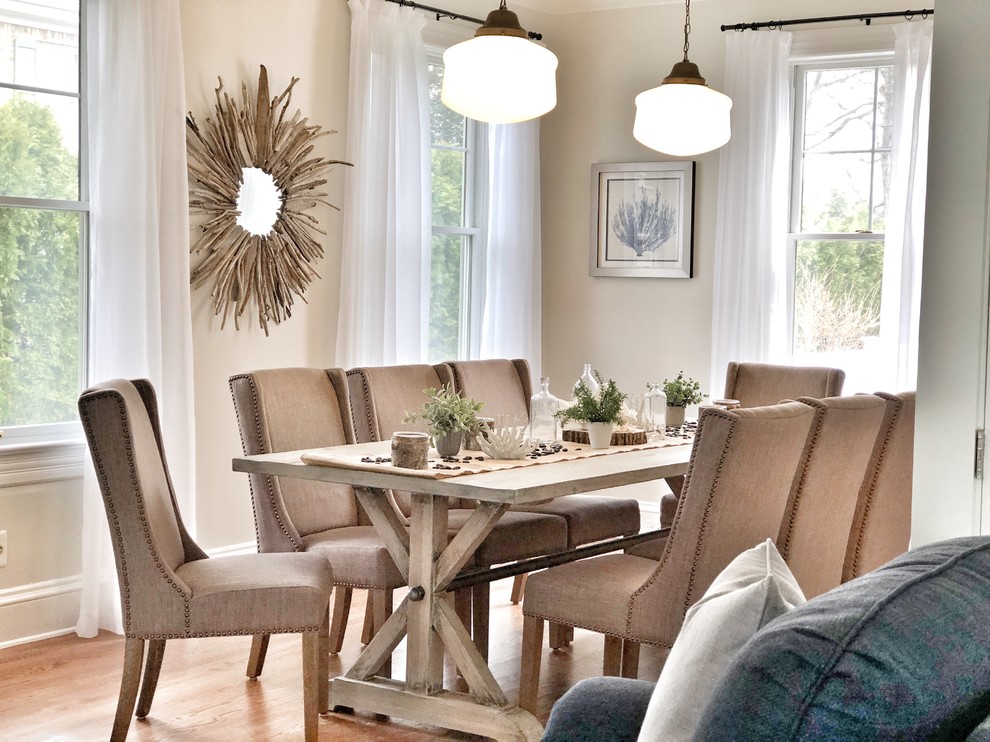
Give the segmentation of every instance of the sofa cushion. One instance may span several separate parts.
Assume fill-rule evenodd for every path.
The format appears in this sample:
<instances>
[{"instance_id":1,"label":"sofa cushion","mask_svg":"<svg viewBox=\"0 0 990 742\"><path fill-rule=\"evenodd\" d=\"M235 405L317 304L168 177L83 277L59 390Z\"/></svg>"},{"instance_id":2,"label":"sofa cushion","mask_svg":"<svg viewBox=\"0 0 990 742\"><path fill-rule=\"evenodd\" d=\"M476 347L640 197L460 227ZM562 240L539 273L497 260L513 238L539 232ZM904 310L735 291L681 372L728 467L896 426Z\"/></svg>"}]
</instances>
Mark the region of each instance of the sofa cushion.
<instances>
[{"instance_id":1,"label":"sofa cushion","mask_svg":"<svg viewBox=\"0 0 990 742\"><path fill-rule=\"evenodd\" d=\"M870 573L830 591L769 624L740 651L721 680L702 718L698 740L894 739L964 739L990 712L990 538L973 537L940 542L913 550Z\"/></svg>"},{"instance_id":2,"label":"sofa cushion","mask_svg":"<svg viewBox=\"0 0 990 742\"><path fill-rule=\"evenodd\" d=\"M702 712L717 682L736 653L755 633L771 620L804 602L804 597L794 578L770 539L737 556L717 577L701 599L688 610L682 627L671 649L652 696L639 737L639 742L692 740Z\"/></svg>"},{"instance_id":3,"label":"sofa cushion","mask_svg":"<svg viewBox=\"0 0 990 742\"><path fill-rule=\"evenodd\" d=\"M653 682L614 677L594 677L580 681L567 691L554 705L541 742L635 742L654 688Z\"/></svg>"}]
</instances>

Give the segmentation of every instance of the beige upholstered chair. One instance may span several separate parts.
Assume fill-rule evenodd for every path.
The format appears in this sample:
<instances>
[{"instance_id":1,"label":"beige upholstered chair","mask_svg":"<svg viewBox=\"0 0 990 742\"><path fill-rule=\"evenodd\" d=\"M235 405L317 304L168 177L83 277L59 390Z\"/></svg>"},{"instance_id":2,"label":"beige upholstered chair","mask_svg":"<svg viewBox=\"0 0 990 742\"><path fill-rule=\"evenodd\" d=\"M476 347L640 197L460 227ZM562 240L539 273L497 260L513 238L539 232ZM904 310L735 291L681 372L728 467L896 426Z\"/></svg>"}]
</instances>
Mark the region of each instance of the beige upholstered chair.
<instances>
[{"instance_id":1,"label":"beige upholstered chair","mask_svg":"<svg viewBox=\"0 0 990 742\"><path fill-rule=\"evenodd\" d=\"M419 410L425 401L423 389L442 386L442 380L433 366L423 364L357 368L346 371L356 442L387 441L396 430L426 430L422 425L401 422L407 413ZM483 567L566 550L568 536L567 521L560 516L510 510L505 513L475 552L473 567ZM473 640L482 656L487 656L488 640L489 585L484 583L471 588L469 602L464 591L455 597L460 615L471 627ZM449 504L449 527L452 534L465 524L472 511L474 502L453 500ZM409 515L409 493L395 492L394 496L399 508Z\"/></svg>"},{"instance_id":2,"label":"beige upholstered chair","mask_svg":"<svg viewBox=\"0 0 990 742\"><path fill-rule=\"evenodd\" d=\"M867 476L860 493L847 548L842 578L844 582L869 572L908 550L911 530L914 430L915 420L915 392L889 394L878 391L877 395L886 401L885 417L873 450Z\"/></svg>"},{"instance_id":3,"label":"beige upholstered chair","mask_svg":"<svg viewBox=\"0 0 990 742\"><path fill-rule=\"evenodd\" d=\"M194 637L288 633L303 634L305 739L315 741L318 735L318 715L328 710L328 607L332 586L332 571L325 559L311 554L260 554L211 559L193 542L184 528L177 508L162 444L154 391L147 380L114 380L87 389L79 399L80 415L105 504L117 567L126 640L123 675L111 740L125 739L136 700L139 719L149 714L167 640ZM149 650L139 701L138 690L146 640Z\"/></svg>"},{"instance_id":4,"label":"beige upholstered chair","mask_svg":"<svg viewBox=\"0 0 990 742\"><path fill-rule=\"evenodd\" d=\"M450 361L436 367L439 376L444 383L451 383L459 393L484 403L483 414L490 417L506 415L528 420L531 389L529 364L523 359L493 359L469 361ZM641 522L638 502L634 499L627 499L584 494L560 497L548 502L511 507L515 510L561 516L568 522L568 547L572 548L611 538L639 533ZM521 598L523 579L521 574L516 580L513 591L513 603Z\"/></svg>"},{"instance_id":5,"label":"beige upholstered chair","mask_svg":"<svg viewBox=\"0 0 990 742\"><path fill-rule=\"evenodd\" d=\"M873 394L819 399L804 397L797 399L815 409L815 417L804 458L793 484L787 508L777 541L778 548L808 599L841 585L843 564L858 497L884 416L885 401Z\"/></svg>"},{"instance_id":6,"label":"beige upholstered chair","mask_svg":"<svg viewBox=\"0 0 990 742\"><path fill-rule=\"evenodd\" d=\"M336 587L330 633L330 653L341 650L354 588L369 590L365 641L369 641L392 612L392 591L405 584L385 545L358 504L350 486L292 478L280 478L262 474L249 475L259 552L314 552L323 555L333 567ZM341 369L279 368L251 372L234 376L229 380L245 455L251 455L341 445L353 440L345 374ZM253 655L263 660L267 637L260 637ZM260 666L248 674L260 672Z\"/></svg>"},{"instance_id":7,"label":"beige upholstered chair","mask_svg":"<svg viewBox=\"0 0 990 742\"><path fill-rule=\"evenodd\" d=\"M842 392L845 374L842 370L822 367L800 367L774 364L729 362L726 373L724 398L738 400L743 408L776 404L782 400L803 397L822 398L839 396ZM661 497L661 525L669 527L677 506L677 492Z\"/></svg>"},{"instance_id":8,"label":"beige upholstered chair","mask_svg":"<svg viewBox=\"0 0 990 742\"><path fill-rule=\"evenodd\" d=\"M743 408L774 404L785 399L795 399L801 396L820 398L840 396L846 374L840 369L817 367L803 367L757 363L747 363L729 362L726 374L724 398L738 400Z\"/></svg>"},{"instance_id":9,"label":"beige upholstered chair","mask_svg":"<svg viewBox=\"0 0 990 742\"><path fill-rule=\"evenodd\" d=\"M605 634L605 659L602 674L636 677L640 643L648 643L670 650L689 607L701 597L719 572L739 553L778 533L792 483L802 457L814 415L811 407L794 401L772 406L732 411L705 409L701 416L679 507L659 561L628 554L608 555L562 565L530 576L523 605L524 623L520 685L520 706L531 711L535 709L541 660L544 621L564 623Z\"/></svg>"}]
</instances>

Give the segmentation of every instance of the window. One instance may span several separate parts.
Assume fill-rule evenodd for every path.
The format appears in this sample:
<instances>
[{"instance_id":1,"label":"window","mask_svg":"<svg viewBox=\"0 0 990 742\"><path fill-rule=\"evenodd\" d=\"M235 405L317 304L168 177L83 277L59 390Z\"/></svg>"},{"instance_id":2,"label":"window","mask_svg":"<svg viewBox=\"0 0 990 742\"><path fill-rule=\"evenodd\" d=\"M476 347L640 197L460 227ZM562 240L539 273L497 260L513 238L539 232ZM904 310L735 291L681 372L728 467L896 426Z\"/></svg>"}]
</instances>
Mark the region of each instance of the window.
<instances>
[{"instance_id":1,"label":"window","mask_svg":"<svg viewBox=\"0 0 990 742\"><path fill-rule=\"evenodd\" d=\"M440 101L443 67L440 57L431 57L428 64L431 120L432 190L432 222L428 358L431 363L470 357L480 331L482 298L484 289L484 216L487 206L487 139L485 126L451 111Z\"/></svg>"},{"instance_id":2,"label":"window","mask_svg":"<svg viewBox=\"0 0 990 742\"><path fill-rule=\"evenodd\" d=\"M37 0L31 3L0 0L0 423L8 440L50 436L75 425L77 396L85 377L85 296L87 213L84 152L80 148L80 125L84 105L80 87L80 0Z\"/></svg>"},{"instance_id":3,"label":"window","mask_svg":"<svg viewBox=\"0 0 990 742\"><path fill-rule=\"evenodd\" d=\"M893 76L891 63L875 59L795 67L795 120L790 222L788 252L791 282L791 337L794 362L844 368L848 378L870 389L872 357L879 349L881 302L892 298L882 296L885 241L885 220L890 180Z\"/></svg>"}]
</instances>

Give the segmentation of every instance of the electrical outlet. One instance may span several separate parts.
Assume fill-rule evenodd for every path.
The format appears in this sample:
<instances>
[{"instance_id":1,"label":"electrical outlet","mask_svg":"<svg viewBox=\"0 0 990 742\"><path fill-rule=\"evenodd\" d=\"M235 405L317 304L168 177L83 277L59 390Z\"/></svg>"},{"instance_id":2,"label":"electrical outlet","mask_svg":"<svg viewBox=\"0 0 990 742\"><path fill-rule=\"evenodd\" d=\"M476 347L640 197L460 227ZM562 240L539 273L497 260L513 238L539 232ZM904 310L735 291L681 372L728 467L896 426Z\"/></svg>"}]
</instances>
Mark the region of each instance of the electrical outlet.
<instances>
[{"instance_id":1,"label":"electrical outlet","mask_svg":"<svg viewBox=\"0 0 990 742\"><path fill-rule=\"evenodd\" d=\"M5 567L7 564L8 553L7 534L7 530L0 530L0 567Z\"/></svg>"}]
</instances>

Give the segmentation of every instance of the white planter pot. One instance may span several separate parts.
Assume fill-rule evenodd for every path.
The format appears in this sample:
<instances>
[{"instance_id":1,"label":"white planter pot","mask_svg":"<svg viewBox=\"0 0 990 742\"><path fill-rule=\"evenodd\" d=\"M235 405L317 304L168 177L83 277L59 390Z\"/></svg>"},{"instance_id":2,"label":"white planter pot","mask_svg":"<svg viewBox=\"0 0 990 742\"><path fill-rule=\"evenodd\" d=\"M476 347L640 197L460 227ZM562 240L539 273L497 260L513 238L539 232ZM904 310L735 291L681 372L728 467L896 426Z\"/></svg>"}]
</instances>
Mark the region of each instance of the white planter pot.
<instances>
[{"instance_id":1,"label":"white planter pot","mask_svg":"<svg viewBox=\"0 0 990 742\"><path fill-rule=\"evenodd\" d=\"M666 427L679 427L683 426L685 418L685 407L675 406L667 406L666 417Z\"/></svg>"},{"instance_id":2,"label":"white planter pot","mask_svg":"<svg viewBox=\"0 0 990 742\"><path fill-rule=\"evenodd\" d=\"M604 449L610 446L613 427L612 423L586 423L591 449Z\"/></svg>"}]
</instances>

